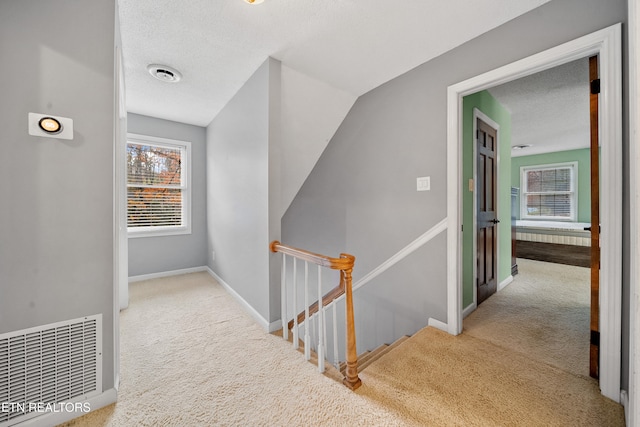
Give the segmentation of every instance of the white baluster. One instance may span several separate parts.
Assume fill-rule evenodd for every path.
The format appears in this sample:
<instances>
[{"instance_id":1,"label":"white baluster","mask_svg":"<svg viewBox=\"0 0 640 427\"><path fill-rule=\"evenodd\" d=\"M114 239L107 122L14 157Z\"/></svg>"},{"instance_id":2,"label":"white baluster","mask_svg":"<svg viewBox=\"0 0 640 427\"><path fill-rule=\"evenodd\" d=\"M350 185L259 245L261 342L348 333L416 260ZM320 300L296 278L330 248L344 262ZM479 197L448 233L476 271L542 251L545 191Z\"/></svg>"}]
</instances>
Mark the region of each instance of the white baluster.
<instances>
[{"instance_id":1,"label":"white baluster","mask_svg":"<svg viewBox=\"0 0 640 427\"><path fill-rule=\"evenodd\" d=\"M326 312L327 310L327 306L325 306L322 311L323 311L322 318L322 323L324 340L323 343L325 351L325 353L328 353L327 339L328 334L327 333L327 329L326 325L327 321L327 316ZM328 358L328 354L326 355Z\"/></svg>"},{"instance_id":2,"label":"white baluster","mask_svg":"<svg viewBox=\"0 0 640 427\"><path fill-rule=\"evenodd\" d=\"M318 265L318 366L319 372L323 373L325 369L324 367L325 359L324 334L324 322L322 294L321 265Z\"/></svg>"},{"instance_id":3,"label":"white baluster","mask_svg":"<svg viewBox=\"0 0 640 427\"><path fill-rule=\"evenodd\" d=\"M299 347L299 342L298 335L299 333L298 329L297 302L297 260L295 257L293 260L293 309L294 313L293 334L293 347L297 350Z\"/></svg>"},{"instance_id":4,"label":"white baluster","mask_svg":"<svg viewBox=\"0 0 640 427\"><path fill-rule=\"evenodd\" d=\"M338 337L337 320L336 305L335 300L332 305L333 317L333 335L334 357L334 365L339 371L339 365L338 342Z\"/></svg>"},{"instance_id":5,"label":"white baluster","mask_svg":"<svg viewBox=\"0 0 640 427\"><path fill-rule=\"evenodd\" d=\"M309 323L312 321L309 317L309 311L308 288L308 263L309 262L305 261L305 273L304 296L305 316L304 329L305 327L304 338L304 346L305 358L307 361L310 360L310 356L311 340L309 334Z\"/></svg>"},{"instance_id":6,"label":"white baluster","mask_svg":"<svg viewBox=\"0 0 640 427\"><path fill-rule=\"evenodd\" d=\"M282 258L281 289L281 313L283 329L283 339L288 340L287 312L286 299L286 255L283 253Z\"/></svg>"},{"instance_id":7,"label":"white baluster","mask_svg":"<svg viewBox=\"0 0 640 427\"><path fill-rule=\"evenodd\" d=\"M309 320L310 323L311 321L312 332L311 330L312 338L312 343L311 350L313 350L317 352L317 348L312 346L317 342L316 339L317 335L316 330L316 323L317 313L314 313Z\"/></svg>"}]
</instances>

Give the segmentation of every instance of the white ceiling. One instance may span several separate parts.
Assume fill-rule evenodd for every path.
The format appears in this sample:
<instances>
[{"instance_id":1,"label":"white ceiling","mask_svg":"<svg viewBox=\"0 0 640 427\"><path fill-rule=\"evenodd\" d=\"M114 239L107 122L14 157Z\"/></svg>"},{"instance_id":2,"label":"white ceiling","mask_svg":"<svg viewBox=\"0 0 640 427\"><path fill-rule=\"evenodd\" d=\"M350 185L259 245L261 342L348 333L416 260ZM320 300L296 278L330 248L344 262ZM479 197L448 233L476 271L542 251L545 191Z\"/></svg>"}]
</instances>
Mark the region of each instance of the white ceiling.
<instances>
[{"instance_id":1,"label":"white ceiling","mask_svg":"<svg viewBox=\"0 0 640 427\"><path fill-rule=\"evenodd\" d=\"M389 80L467 41L550 0L402 0L268 0L258 5L250 5L241 0L193 0L186 2L162 0L119 0L123 52L125 71L127 110L132 112L202 126L209 123L262 63L270 56L291 68L356 96L361 95ZM150 64L165 64L177 69L184 75L180 83L164 83L151 78L145 68Z\"/></svg>"},{"instance_id":2,"label":"white ceiling","mask_svg":"<svg viewBox=\"0 0 640 427\"><path fill-rule=\"evenodd\" d=\"M511 112L511 146L530 143L531 147L520 150L512 150L512 157L590 147L589 106L589 80L588 59L584 58L567 64L489 89L490 93Z\"/></svg>"}]
</instances>

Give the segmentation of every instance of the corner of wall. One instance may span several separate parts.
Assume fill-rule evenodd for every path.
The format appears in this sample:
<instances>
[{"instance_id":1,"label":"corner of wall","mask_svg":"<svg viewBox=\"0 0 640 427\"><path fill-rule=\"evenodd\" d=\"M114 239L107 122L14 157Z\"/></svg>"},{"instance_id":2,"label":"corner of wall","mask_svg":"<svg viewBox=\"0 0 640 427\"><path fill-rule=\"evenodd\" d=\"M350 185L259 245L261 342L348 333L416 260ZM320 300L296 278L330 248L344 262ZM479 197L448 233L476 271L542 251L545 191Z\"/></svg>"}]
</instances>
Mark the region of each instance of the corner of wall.
<instances>
[{"instance_id":1,"label":"corner of wall","mask_svg":"<svg viewBox=\"0 0 640 427\"><path fill-rule=\"evenodd\" d=\"M269 106L268 110L269 120L268 143L268 177L269 181L268 190L268 213L269 217L268 232L268 244L272 241L281 240L281 221L282 215L281 211L282 187L283 183L282 176L283 161L282 132L283 123L282 116L282 62L269 57L269 76L268 80L269 90L268 100ZM265 244L264 250L269 262L269 311L267 321L274 321L280 317L280 278L281 272L279 258L270 252Z\"/></svg>"}]
</instances>

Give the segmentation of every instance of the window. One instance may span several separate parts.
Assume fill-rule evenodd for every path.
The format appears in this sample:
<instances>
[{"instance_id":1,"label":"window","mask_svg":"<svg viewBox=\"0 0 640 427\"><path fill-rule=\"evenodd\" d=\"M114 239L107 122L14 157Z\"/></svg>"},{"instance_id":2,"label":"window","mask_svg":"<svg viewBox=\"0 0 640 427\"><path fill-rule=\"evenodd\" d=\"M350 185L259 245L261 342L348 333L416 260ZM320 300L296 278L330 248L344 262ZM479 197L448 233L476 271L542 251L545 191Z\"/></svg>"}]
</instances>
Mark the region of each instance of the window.
<instances>
[{"instance_id":1,"label":"window","mask_svg":"<svg viewBox=\"0 0 640 427\"><path fill-rule=\"evenodd\" d=\"M190 216L190 143L186 142L129 134L127 140L127 221L129 237L141 237L180 234L187 234L191 233Z\"/></svg>"},{"instance_id":2,"label":"window","mask_svg":"<svg viewBox=\"0 0 640 427\"><path fill-rule=\"evenodd\" d=\"M576 189L577 175L577 162L549 165L521 167L521 184L522 188L521 207L521 219L538 219L575 221L577 212L577 193Z\"/></svg>"}]
</instances>

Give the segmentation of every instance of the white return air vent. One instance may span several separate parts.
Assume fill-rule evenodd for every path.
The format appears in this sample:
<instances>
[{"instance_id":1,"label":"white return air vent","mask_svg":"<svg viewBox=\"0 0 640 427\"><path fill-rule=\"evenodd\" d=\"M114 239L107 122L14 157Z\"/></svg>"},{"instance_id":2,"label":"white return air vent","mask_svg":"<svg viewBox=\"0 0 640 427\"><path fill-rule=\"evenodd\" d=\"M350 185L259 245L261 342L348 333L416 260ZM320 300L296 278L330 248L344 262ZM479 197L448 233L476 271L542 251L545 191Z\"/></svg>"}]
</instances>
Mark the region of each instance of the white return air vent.
<instances>
[{"instance_id":1,"label":"white return air vent","mask_svg":"<svg viewBox=\"0 0 640 427\"><path fill-rule=\"evenodd\" d=\"M60 403L81 402L102 392L102 314L55 323L24 330L0 334L0 427L11 426L33 417L65 408Z\"/></svg>"}]
</instances>

